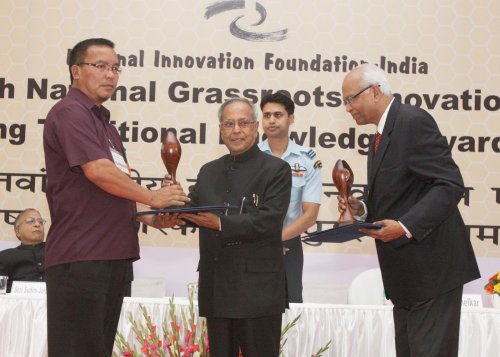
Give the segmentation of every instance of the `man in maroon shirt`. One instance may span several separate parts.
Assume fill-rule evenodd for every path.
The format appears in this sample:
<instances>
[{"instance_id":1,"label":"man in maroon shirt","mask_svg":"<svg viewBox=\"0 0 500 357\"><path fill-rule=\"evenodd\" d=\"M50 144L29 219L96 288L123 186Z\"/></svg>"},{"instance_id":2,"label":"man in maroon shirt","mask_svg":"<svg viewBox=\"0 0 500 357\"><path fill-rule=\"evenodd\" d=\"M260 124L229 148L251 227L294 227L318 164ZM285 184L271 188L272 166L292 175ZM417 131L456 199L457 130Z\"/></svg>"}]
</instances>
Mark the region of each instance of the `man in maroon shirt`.
<instances>
[{"instance_id":1,"label":"man in maroon shirt","mask_svg":"<svg viewBox=\"0 0 500 357\"><path fill-rule=\"evenodd\" d=\"M71 88L66 96L50 110L44 127L43 140L47 173L47 198L52 222L48 233L45 259L47 288L48 351L50 357L67 356L111 356L112 350L124 295L131 283L132 262L139 258L139 246L135 226L137 209L185 205L189 200L178 184L171 184L153 192L139 185L128 176L129 172L125 151L116 128L110 124L110 113L102 104L110 98L116 87L121 69L113 42L105 39L88 39L77 44L71 51L69 62ZM155 227L170 227L177 223L177 217L141 216L140 221Z\"/></svg>"}]
</instances>

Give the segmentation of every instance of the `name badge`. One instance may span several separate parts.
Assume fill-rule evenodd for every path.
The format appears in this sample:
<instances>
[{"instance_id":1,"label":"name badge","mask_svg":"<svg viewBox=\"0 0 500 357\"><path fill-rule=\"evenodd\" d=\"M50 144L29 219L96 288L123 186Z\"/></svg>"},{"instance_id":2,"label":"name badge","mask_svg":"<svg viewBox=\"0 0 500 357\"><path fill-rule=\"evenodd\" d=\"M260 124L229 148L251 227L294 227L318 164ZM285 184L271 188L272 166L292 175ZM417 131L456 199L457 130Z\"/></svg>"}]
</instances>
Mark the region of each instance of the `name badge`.
<instances>
[{"instance_id":1,"label":"name badge","mask_svg":"<svg viewBox=\"0 0 500 357\"><path fill-rule=\"evenodd\" d=\"M121 171L130 176L130 171L128 166L123 156L117 151L114 148L110 147L110 150L115 164Z\"/></svg>"}]
</instances>

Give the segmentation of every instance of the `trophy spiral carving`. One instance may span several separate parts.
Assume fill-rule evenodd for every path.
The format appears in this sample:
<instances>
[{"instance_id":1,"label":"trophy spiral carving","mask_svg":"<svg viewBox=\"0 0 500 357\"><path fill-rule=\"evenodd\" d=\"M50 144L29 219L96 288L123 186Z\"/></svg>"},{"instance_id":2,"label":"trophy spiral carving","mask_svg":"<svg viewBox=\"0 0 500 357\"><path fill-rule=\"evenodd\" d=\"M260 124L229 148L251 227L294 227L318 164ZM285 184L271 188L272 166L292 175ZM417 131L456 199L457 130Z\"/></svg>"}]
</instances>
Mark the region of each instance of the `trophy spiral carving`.
<instances>
[{"instance_id":1,"label":"trophy spiral carving","mask_svg":"<svg viewBox=\"0 0 500 357\"><path fill-rule=\"evenodd\" d=\"M334 183L338 190L340 198L343 198L346 203L346 209L340 216L338 220L339 223L348 222L354 222L355 220L348 203L348 197L350 194L354 179L354 175L350 167L345 160L338 160L336 163L332 172L332 176Z\"/></svg>"},{"instance_id":2,"label":"trophy spiral carving","mask_svg":"<svg viewBox=\"0 0 500 357\"><path fill-rule=\"evenodd\" d=\"M173 182L176 183L177 181L176 176L176 172L178 164L180 160L181 154L181 147L179 142L177 139L175 130L169 129L164 136L162 140L161 153L162 160L168 172L172 177Z\"/></svg>"}]
</instances>

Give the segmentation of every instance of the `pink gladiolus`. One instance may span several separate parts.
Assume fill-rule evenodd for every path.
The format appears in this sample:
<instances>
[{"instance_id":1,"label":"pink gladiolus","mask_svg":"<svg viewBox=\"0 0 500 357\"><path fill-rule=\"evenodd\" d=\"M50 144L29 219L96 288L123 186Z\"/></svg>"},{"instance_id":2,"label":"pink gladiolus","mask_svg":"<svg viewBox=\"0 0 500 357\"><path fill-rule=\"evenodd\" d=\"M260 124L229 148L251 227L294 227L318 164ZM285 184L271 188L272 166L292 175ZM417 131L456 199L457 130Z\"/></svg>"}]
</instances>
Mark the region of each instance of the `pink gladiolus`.
<instances>
[{"instance_id":1,"label":"pink gladiolus","mask_svg":"<svg viewBox=\"0 0 500 357\"><path fill-rule=\"evenodd\" d=\"M144 340L143 345L141 349L146 356L150 355L149 354L149 344L147 340Z\"/></svg>"},{"instance_id":2,"label":"pink gladiolus","mask_svg":"<svg viewBox=\"0 0 500 357\"><path fill-rule=\"evenodd\" d=\"M192 332L188 330L185 336L185 340L184 338L186 344L188 344L191 338L192 334Z\"/></svg>"},{"instance_id":3,"label":"pink gladiolus","mask_svg":"<svg viewBox=\"0 0 500 357\"><path fill-rule=\"evenodd\" d=\"M191 344L187 346L184 352L183 357L191 357L192 353L197 352L199 349L197 345L193 345Z\"/></svg>"}]
</instances>

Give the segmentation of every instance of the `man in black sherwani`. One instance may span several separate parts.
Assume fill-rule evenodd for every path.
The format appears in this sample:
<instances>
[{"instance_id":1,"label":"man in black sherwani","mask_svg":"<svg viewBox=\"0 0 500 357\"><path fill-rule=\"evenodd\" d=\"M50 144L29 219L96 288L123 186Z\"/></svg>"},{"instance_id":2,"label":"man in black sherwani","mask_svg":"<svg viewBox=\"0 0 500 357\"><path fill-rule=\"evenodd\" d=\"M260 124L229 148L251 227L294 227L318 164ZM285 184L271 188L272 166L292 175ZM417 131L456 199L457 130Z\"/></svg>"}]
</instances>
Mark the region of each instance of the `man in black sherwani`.
<instances>
[{"instance_id":1,"label":"man in black sherwani","mask_svg":"<svg viewBox=\"0 0 500 357\"><path fill-rule=\"evenodd\" d=\"M253 104L246 99L236 98L223 103L219 110L220 135L230 153L204 165L199 172L196 184L190 188L189 196L193 205L216 205L227 204L236 207L218 215L212 213L184 214L180 216L200 226L199 242L200 250L198 299L200 316L206 316L211 355L218 357L236 357L240 348L245 357L277 357L279 353L282 314L287 306L285 271L281 238L283 221L289 204L291 188L291 177L290 166L284 161L261 152L256 143L258 124Z\"/></svg>"}]
</instances>

